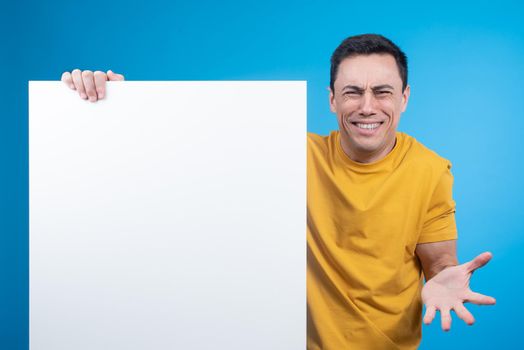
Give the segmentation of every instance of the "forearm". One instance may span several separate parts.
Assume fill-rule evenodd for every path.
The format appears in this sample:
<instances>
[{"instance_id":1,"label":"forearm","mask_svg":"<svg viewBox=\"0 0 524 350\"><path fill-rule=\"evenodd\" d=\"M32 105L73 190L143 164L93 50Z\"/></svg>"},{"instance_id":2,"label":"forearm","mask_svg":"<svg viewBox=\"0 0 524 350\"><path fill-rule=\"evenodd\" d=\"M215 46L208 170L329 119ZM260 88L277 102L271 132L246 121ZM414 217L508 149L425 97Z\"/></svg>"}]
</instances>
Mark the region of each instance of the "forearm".
<instances>
[{"instance_id":1,"label":"forearm","mask_svg":"<svg viewBox=\"0 0 524 350\"><path fill-rule=\"evenodd\" d=\"M458 261L456 253L456 240L451 240L447 241L420 244L417 246L416 253L421 263L426 281L428 281L443 270L449 267L458 265Z\"/></svg>"},{"instance_id":2,"label":"forearm","mask_svg":"<svg viewBox=\"0 0 524 350\"><path fill-rule=\"evenodd\" d=\"M439 273L445 269L449 267L456 266L458 265L458 262L456 258L449 257L449 258L434 263L428 266L424 267L422 264L423 268L423 272L425 277L426 282L432 278Z\"/></svg>"}]
</instances>

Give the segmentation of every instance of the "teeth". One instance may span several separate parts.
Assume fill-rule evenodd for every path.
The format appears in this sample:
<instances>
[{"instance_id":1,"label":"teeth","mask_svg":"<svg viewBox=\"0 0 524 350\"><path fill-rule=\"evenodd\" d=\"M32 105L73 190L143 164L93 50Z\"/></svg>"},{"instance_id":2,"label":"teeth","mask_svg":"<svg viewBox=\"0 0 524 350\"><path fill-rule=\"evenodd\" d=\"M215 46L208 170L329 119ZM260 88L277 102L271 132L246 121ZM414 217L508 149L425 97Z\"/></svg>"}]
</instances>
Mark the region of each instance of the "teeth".
<instances>
[{"instance_id":1,"label":"teeth","mask_svg":"<svg viewBox=\"0 0 524 350\"><path fill-rule=\"evenodd\" d=\"M366 129L373 129L377 128L380 124L380 123L367 124L357 123L356 124L359 128Z\"/></svg>"}]
</instances>

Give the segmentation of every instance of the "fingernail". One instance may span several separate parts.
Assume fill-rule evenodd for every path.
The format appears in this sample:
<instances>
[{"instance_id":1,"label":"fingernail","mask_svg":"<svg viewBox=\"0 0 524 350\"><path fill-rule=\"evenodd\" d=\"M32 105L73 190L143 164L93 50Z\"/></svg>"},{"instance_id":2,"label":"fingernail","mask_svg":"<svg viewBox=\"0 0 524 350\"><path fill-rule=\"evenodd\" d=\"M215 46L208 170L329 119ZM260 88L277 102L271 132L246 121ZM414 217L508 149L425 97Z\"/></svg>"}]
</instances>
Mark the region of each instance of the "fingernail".
<instances>
[{"instance_id":1,"label":"fingernail","mask_svg":"<svg viewBox=\"0 0 524 350\"><path fill-rule=\"evenodd\" d=\"M98 99L103 99L104 95L105 94L98 94Z\"/></svg>"},{"instance_id":2,"label":"fingernail","mask_svg":"<svg viewBox=\"0 0 524 350\"><path fill-rule=\"evenodd\" d=\"M87 95L85 93L81 93L81 98L83 99L87 99Z\"/></svg>"},{"instance_id":3,"label":"fingernail","mask_svg":"<svg viewBox=\"0 0 524 350\"><path fill-rule=\"evenodd\" d=\"M93 96L89 97L89 99L91 102L95 102L96 100L97 99Z\"/></svg>"}]
</instances>

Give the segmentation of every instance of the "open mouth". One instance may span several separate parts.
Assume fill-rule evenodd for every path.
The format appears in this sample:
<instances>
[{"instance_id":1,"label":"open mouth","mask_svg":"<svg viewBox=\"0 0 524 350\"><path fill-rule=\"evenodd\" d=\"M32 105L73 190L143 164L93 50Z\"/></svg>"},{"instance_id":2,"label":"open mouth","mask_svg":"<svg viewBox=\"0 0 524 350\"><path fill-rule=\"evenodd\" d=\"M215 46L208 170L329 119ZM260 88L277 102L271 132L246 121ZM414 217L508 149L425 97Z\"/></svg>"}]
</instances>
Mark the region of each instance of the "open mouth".
<instances>
[{"instance_id":1,"label":"open mouth","mask_svg":"<svg viewBox=\"0 0 524 350\"><path fill-rule=\"evenodd\" d=\"M351 122L351 124L355 126L358 129L363 131L364 132L371 132L379 128L384 122L365 123L359 122Z\"/></svg>"}]
</instances>

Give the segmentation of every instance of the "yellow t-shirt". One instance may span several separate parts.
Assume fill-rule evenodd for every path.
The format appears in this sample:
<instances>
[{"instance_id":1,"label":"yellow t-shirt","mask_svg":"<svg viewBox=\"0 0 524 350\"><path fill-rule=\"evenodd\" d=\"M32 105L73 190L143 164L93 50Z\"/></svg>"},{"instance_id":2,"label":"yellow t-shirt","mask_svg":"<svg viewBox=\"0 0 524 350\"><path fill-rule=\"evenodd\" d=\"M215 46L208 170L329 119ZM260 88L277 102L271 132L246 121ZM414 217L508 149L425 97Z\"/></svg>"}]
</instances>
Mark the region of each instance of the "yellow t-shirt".
<instances>
[{"instance_id":1,"label":"yellow t-shirt","mask_svg":"<svg viewBox=\"0 0 524 350\"><path fill-rule=\"evenodd\" d=\"M421 243L456 239L455 204L452 198L452 184L451 163L424 146L411 136L397 131L395 147L387 156L376 162L364 164L351 160L340 147L340 132L335 131L326 137L308 133L308 169L307 236L308 256L307 279L308 333L307 350L332 350L355 349L359 350L416 349L421 339L422 304L420 295L423 279L420 262L415 254L416 244Z\"/></svg>"}]
</instances>

